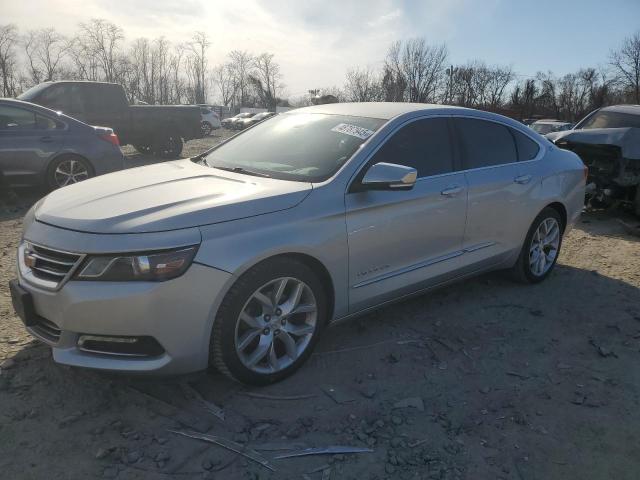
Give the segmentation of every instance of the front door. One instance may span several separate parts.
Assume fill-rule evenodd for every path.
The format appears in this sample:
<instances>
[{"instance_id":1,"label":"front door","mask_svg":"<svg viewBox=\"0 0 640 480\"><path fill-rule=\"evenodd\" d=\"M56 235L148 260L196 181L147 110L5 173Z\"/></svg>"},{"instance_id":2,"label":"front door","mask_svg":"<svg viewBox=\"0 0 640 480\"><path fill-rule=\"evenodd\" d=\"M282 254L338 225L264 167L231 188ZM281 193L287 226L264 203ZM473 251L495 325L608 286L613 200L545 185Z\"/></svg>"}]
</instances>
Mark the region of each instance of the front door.
<instances>
[{"instance_id":1,"label":"front door","mask_svg":"<svg viewBox=\"0 0 640 480\"><path fill-rule=\"evenodd\" d=\"M464 174L455 172L449 124L447 118L436 117L416 120L400 128L372 157L362 173L371 165L382 162L398 164L416 168L418 172L418 179L412 190L404 191L358 190L359 174L346 196L346 218L349 248L349 287L350 309L352 313L445 280L454 275L459 263L465 226L467 193Z\"/></svg>"}]
</instances>

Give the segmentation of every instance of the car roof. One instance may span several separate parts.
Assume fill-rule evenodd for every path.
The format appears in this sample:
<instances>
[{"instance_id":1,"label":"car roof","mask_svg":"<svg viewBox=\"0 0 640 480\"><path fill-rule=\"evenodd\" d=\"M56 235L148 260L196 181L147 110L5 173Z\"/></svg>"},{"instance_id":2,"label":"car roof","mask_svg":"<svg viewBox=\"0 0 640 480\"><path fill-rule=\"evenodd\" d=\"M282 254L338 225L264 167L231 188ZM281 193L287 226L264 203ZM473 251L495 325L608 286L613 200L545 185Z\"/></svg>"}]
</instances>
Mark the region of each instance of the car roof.
<instances>
[{"instance_id":1,"label":"car roof","mask_svg":"<svg viewBox=\"0 0 640 480\"><path fill-rule=\"evenodd\" d=\"M459 107L432 104L416 103L386 102L362 102L358 103L334 103L300 108L285 113L318 113L383 119L388 120L403 114L422 110L426 111L442 109L460 110L469 111L470 109Z\"/></svg>"},{"instance_id":2,"label":"car roof","mask_svg":"<svg viewBox=\"0 0 640 480\"><path fill-rule=\"evenodd\" d=\"M20 100L7 98L0 98L0 105L4 105L27 108L45 115L58 118L66 123L74 123L76 124L87 125L79 120L68 116L64 114L40 105Z\"/></svg>"},{"instance_id":3,"label":"car roof","mask_svg":"<svg viewBox=\"0 0 640 480\"><path fill-rule=\"evenodd\" d=\"M640 105L625 104L623 105L615 105L601 108L601 111L607 111L625 113L640 115Z\"/></svg>"}]
</instances>

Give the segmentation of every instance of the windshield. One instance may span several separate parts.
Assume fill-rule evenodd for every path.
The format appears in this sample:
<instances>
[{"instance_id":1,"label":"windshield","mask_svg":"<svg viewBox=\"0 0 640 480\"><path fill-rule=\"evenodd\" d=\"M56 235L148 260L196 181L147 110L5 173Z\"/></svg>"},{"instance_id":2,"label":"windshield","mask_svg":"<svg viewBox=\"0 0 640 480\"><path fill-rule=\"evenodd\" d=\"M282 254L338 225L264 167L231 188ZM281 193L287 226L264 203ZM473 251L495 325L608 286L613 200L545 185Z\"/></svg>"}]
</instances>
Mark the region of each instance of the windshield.
<instances>
[{"instance_id":1,"label":"windshield","mask_svg":"<svg viewBox=\"0 0 640 480\"><path fill-rule=\"evenodd\" d=\"M603 111L599 111L584 120L575 128L580 129L613 128L626 128L630 127L635 128L640 128L640 115L635 115L621 112Z\"/></svg>"},{"instance_id":2,"label":"windshield","mask_svg":"<svg viewBox=\"0 0 640 480\"><path fill-rule=\"evenodd\" d=\"M320 114L292 113L275 116L238 135L211 151L205 158L206 163L212 167L242 170L281 179L310 182L319 182L331 177L355 152L363 142L386 121L380 119Z\"/></svg>"},{"instance_id":3,"label":"windshield","mask_svg":"<svg viewBox=\"0 0 640 480\"><path fill-rule=\"evenodd\" d=\"M41 83L27 90L17 97L18 100L29 101L33 100L38 96L40 92L49 87L52 83L48 83L44 82L46 83Z\"/></svg>"}]
</instances>

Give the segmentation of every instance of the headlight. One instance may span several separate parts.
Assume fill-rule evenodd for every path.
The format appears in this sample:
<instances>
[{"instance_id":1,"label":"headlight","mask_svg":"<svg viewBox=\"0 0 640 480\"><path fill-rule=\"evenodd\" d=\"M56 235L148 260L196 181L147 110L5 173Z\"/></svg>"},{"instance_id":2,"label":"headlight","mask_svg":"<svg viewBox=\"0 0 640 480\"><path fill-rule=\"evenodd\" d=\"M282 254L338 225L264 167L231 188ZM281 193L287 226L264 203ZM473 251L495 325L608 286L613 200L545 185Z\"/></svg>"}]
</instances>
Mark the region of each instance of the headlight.
<instances>
[{"instance_id":1,"label":"headlight","mask_svg":"<svg viewBox=\"0 0 640 480\"><path fill-rule=\"evenodd\" d=\"M90 256L81 267L75 278L80 280L121 281L165 281L181 275L190 267L198 247L194 246L176 250L145 254L125 255Z\"/></svg>"}]
</instances>

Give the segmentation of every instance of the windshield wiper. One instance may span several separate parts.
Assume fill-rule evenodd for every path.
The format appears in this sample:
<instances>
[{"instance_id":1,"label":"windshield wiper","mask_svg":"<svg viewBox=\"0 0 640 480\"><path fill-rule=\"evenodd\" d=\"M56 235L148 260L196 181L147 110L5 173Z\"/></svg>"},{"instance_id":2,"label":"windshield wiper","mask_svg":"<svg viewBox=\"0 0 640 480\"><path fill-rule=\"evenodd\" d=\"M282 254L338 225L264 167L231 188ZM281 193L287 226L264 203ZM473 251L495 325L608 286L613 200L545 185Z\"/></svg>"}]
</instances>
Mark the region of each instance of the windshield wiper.
<instances>
[{"instance_id":1,"label":"windshield wiper","mask_svg":"<svg viewBox=\"0 0 640 480\"><path fill-rule=\"evenodd\" d=\"M246 169L242 167L231 167L215 165L211 165L212 168L238 173L255 176L259 177L270 178L270 175L263 173L250 170Z\"/></svg>"}]
</instances>

